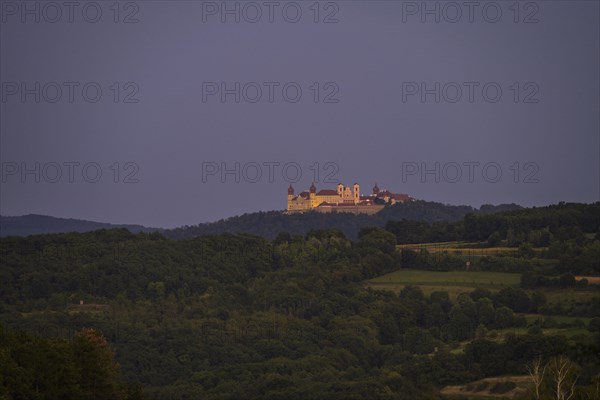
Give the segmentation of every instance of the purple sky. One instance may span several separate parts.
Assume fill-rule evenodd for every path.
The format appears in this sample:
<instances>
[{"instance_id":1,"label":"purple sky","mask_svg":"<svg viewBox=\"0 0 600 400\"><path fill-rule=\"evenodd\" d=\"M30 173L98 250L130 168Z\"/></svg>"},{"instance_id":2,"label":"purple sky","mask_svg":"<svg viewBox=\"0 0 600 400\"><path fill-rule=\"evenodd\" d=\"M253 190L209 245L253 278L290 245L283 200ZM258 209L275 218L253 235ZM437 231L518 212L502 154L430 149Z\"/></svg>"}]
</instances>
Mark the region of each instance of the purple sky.
<instances>
[{"instance_id":1,"label":"purple sky","mask_svg":"<svg viewBox=\"0 0 600 400\"><path fill-rule=\"evenodd\" d=\"M460 2L426 2L430 10L439 9L439 18L420 9L422 2L380 1L290 2L267 5L263 2L226 2L233 14L224 14L220 2L184 1L154 1L122 2L117 14L112 1L81 2L71 10L60 1L57 8L43 2L0 2L0 78L2 88L0 119L1 215L37 214L166 227L210 221L247 212L285 209L287 188L299 167L303 176L293 185L299 192L316 179L318 189L357 182L369 193L373 184L418 198L453 204L514 203L529 206L567 201L588 202L600 200L599 1L554 1L524 2L515 10L513 1L475 2L471 11ZM221 176L222 165L233 172ZM98 86L103 92L94 104ZM102 14L94 24L98 7ZM24 3L32 13L23 13ZM103 176L95 178L98 166ZM238 6L240 23L235 21Z\"/></svg>"}]
</instances>

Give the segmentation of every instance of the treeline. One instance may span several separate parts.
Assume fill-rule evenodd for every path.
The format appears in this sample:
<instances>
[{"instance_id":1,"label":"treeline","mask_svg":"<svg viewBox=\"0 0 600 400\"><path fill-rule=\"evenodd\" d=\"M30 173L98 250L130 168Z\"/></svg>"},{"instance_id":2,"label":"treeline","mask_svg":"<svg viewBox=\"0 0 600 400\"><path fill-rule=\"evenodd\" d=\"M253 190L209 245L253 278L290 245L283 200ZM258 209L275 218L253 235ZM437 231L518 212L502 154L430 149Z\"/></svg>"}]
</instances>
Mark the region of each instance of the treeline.
<instances>
[{"instance_id":1,"label":"treeline","mask_svg":"<svg viewBox=\"0 0 600 400\"><path fill-rule=\"evenodd\" d=\"M461 241L488 242L493 246L505 241L508 246L516 247L523 243L530 243L538 247L543 246L548 246L553 239L564 242L571 240L580 243L585 239L584 233L600 234L600 202L591 204L565 203L544 207L537 207L493 213L468 213L459 222L431 222L420 220L392 220L386 223L385 228L396 235L398 244L428 243L432 242Z\"/></svg>"},{"instance_id":2,"label":"treeline","mask_svg":"<svg viewBox=\"0 0 600 400\"><path fill-rule=\"evenodd\" d=\"M476 242L471 248L493 248L497 246L516 248L514 253L508 253L506 257L487 256L477 260L476 269L509 272L519 272L545 269L539 259L549 259L558 260L555 269L547 270L543 274L564 275L571 274L600 276L600 204L560 204L552 206L517 210L493 214L467 214L462 221L430 223L406 220L386 222L385 229L395 235L398 244L434 243L453 241L465 241ZM418 252L407 248L403 253L403 266L437 270L450 270L464 268L464 258L455 254L430 254L425 250ZM532 283L538 286L577 286L573 282L569 284L550 277L546 279L539 279ZM545 248L537 253L533 248Z\"/></svg>"},{"instance_id":3,"label":"treeline","mask_svg":"<svg viewBox=\"0 0 600 400\"><path fill-rule=\"evenodd\" d=\"M573 240L582 240L583 233L600 233L600 202L590 204L572 203L562 203L545 207L535 207L526 209L510 211L499 214L479 215L469 215L464 219L465 240L478 241L487 240L492 234L497 233L503 238L509 240L510 245L527 241L535 244L548 245L547 230L555 238L562 241Z\"/></svg>"}]
</instances>

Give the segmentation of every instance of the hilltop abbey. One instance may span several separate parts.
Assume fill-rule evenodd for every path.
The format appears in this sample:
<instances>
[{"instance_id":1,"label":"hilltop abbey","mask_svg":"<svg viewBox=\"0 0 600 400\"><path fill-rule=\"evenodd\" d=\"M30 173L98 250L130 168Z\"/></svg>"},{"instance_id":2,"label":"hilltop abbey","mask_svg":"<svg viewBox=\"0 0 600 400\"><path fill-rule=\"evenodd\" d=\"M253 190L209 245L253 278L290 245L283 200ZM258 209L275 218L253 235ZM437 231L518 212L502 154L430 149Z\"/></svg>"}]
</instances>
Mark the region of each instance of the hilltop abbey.
<instances>
[{"instance_id":1,"label":"hilltop abbey","mask_svg":"<svg viewBox=\"0 0 600 400\"><path fill-rule=\"evenodd\" d=\"M304 191L297 195L294 194L294 189L291 184L288 189L287 204L287 212L290 213L314 211L321 212L342 212L374 214L382 210L385 206L415 200L406 194L398 194L385 190L381 191L377 185L373 187L372 194L365 196L361 196L359 183L355 183L351 188L340 183L337 186L337 190L327 189L323 189L318 192L313 182L308 191Z\"/></svg>"}]
</instances>

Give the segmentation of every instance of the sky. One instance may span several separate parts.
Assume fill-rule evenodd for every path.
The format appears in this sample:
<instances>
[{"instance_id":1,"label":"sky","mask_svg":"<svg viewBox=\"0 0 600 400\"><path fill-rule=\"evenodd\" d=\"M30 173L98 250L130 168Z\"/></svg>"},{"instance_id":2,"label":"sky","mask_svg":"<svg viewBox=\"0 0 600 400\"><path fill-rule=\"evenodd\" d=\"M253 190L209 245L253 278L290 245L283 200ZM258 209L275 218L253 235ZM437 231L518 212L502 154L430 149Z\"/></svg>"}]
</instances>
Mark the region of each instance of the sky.
<instances>
[{"instance_id":1,"label":"sky","mask_svg":"<svg viewBox=\"0 0 600 400\"><path fill-rule=\"evenodd\" d=\"M370 193L373 185L424 200L470 205L516 203L527 207L559 203L600 201L600 42L599 1L474 1L470 3L445 1L245 1L19 2L0 0L0 215L40 214L115 223L129 223L168 228L213 221L244 213L285 209L288 185L292 184L297 193L315 183L318 189L359 182L362 193Z\"/></svg>"}]
</instances>

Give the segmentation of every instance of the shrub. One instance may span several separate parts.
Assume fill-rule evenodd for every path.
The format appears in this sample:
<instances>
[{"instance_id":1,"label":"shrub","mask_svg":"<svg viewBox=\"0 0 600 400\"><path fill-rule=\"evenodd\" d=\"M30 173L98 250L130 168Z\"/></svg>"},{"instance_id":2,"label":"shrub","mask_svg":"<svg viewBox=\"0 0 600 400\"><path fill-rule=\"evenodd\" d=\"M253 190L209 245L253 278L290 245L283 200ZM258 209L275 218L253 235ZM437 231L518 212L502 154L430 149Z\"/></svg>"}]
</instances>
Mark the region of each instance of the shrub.
<instances>
[{"instance_id":1,"label":"shrub","mask_svg":"<svg viewBox=\"0 0 600 400\"><path fill-rule=\"evenodd\" d=\"M527 333L530 334L538 335L543 334L543 331L540 325L537 324L532 326L528 329Z\"/></svg>"},{"instance_id":2,"label":"shrub","mask_svg":"<svg viewBox=\"0 0 600 400\"><path fill-rule=\"evenodd\" d=\"M505 381L501 382L498 382L493 385L490 390L491 393L503 394L509 392L507 391L513 390L516 386L515 382L509 381Z\"/></svg>"}]
</instances>

